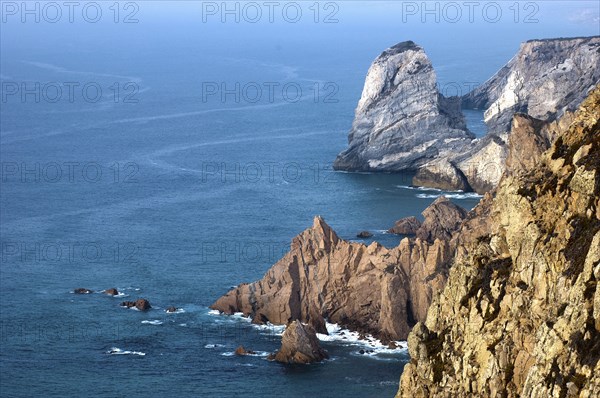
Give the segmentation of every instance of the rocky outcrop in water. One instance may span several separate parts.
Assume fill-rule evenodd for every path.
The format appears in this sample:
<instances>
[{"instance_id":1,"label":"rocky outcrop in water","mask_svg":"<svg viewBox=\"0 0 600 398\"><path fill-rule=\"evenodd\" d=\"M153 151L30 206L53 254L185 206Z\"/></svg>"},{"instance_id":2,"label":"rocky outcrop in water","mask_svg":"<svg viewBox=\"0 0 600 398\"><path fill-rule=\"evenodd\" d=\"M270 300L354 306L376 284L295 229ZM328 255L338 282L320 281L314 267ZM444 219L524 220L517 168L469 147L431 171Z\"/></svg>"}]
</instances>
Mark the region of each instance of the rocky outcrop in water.
<instances>
[{"instance_id":1,"label":"rocky outcrop in water","mask_svg":"<svg viewBox=\"0 0 600 398\"><path fill-rule=\"evenodd\" d=\"M394 226L388 230L389 233L405 235L416 235L417 230L421 227L421 223L415 216L411 216L399 220L395 222Z\"/></svg>"},{"instance_id":2,"label":"rocky outcrop in water","mask_svg":"<svg viewBox=\"0 0 600 398\"><path fill-rule=\"evenodd\" d=\"M315 331L310 325L305 325L298 321L292 321L286 328L282 336L282 344L280 350L268 358L283 363L307 364L321 361L330 357L325 350L321 348L320 344Z\"/></svg>"},{"instance_id":3,"label":"rocky outcrop in water","mask_svg":"<svg viewBox=\"0 0 600 398\"><path fill-rule=\"evenodd\" d=\"M450 150L456 145L462 145L463 140L470 140L475 137L467 130L463 115L460 111L460 100L444 98L438 91L436 76L430 61L422 48L410 41L398 44L384 51L373 63L368 72L361 98L355 111L355 118L348 138L350 147L339 155L333 164L336 170L365 171L395 171L407 169L415 169L429 160L438 157L441 150Z\"/></svg>"},{"instance_id":4,"label":"rocky outcrop in water","mask_svg":"<svg viewBox=\"0 0 600 398\"><path fill-rule=\"evenodd\" d=\"M453 238L459 242L457 255L446 286L430 307L425 321L416 325L408 339L411 361L404 369L397 397L534 397L600 397L600 228L600 86L581 106L575 115L566 115L557 123L542 125L534 119L517 115L512 128L525 139L524 147L513 146L509 156L509 168L498 186L495 198L489 195L468 215L459 234ZM541 153L549 134L557 137L549 150ZM531 160L526 156L528 149L532 154Z\"/></svg>"},{"instance_id":5,"label":"rocky outcrop in water","mask_svg":"<svg viewBox=\"0 0 600 398\"><path fill-rule=\"evenodd\" d=\"M552 122L567 112L576 108L600 79L600 36L584 38L534 40L523 43L518 53L488 81L461 99L462 107L485 110L485 119L489 132L485 137L477 139L467 130L458 101L442 97L437 90L435 73L424 51L412 42L401 43L385 51L373 63L368 73L349 136L349 147L336 158L334 169L355 171L392 171L417 170L412 185L452 190L487 192L496 187L505 170L505 164L509 151L509 137L514 113L522 113L544 122Z\"/></svg>"},{"instance_id":6,"label":"rocky outcrop in water","mask_svg":"<svg viewBox=\"0 0 600 398\"><path fill-rule=\"evenodd\" d=\"M515 127L513 117L514 113L521 113L544 122L551 122L563 116L565 112L574 110L600 80L600 37L537 40L532 40L522 44L518 53L489 80L462 98L462 107L485 110L484 119L488 128L488 134L459 150L450 152L419 168L412 184L445 189L466 190L471 189L480 193L492 190L498 183L505 170L505 164L509 151L509 137ZM539 148L548 147L553 141L552 137L547 137Z\"/></svg>"},{"instance_id":7,"label":"rocky outcrop in water","mask_svg":"<svg viewBox=\"0 0 600 398\"><path fill-rule=\"evenodd\" d=\"M134 307L140 311L144 311L148 310L152 308L148 300L144 299L139 299L135 301L123 301L120 305L123 307L130 308Z\"/></svg>"},{"instance_id":8,"label":"rocky outcrop in water","mask_svg":"<svg viewBox=\"0 0 600 398\"><path fill-rule=\"evenodd\" d=\"M343 240L319 217L315 217L313 226L293 239L290 252L274 265L261 280L250 284L242 284L217 300L211 307L227 314L241 312L252 318L254 323L286 324L296 319L311 324L317 331L326 332L324 319L363 333L369 333L385 341L406 339L409 331L416 321L424 319L433 294L444 286L450 261L454 252L451 242L438 237L447 235L448 228L457 228L454 224L434 225L429 222L430 230L419 228L428 240L404 238L396 248L388 249L375 242L368 245ZM452 211L452 206L445 199L439 199L427 213L432 218Z\"/></svg>"}]
</instances>

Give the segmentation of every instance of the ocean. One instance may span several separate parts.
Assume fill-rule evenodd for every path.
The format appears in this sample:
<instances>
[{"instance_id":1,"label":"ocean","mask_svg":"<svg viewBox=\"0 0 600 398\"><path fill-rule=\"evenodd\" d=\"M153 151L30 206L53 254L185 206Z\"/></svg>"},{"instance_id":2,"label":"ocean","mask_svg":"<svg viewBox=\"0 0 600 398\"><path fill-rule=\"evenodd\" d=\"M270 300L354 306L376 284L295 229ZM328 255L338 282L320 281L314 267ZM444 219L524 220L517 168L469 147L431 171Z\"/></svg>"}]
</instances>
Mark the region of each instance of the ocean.
<instances>
[{"instance_id":1,"label":"ocean","mask_svg":"<svg viewBox=\"0 0 600 398\"><path fill-rule=\"evenodd\" d=\"M207 307L236 284L257 280L288 250L291 238L310 226L315 215L321 215L343 239L355 240L358 231L371 230L374 239L391 248L401 239L385 232L399 218L419 214L442 193L469 210L480 198L473 194L411 188L411 174L334 173L330 165L345 145L369 63L384 49L406 39L421 44L433 61L443 93L464 94L474 84L484 82L516 53L520 42L531 38L598 34L597 25L564 18L594 7L593 2L538 4L538 23L515 22L508 3L499 2L506 17L497 24L486 20L450 22L408 17L400 2L296 2L304 16L296 22L275 12L271 22L260 2L261 21L245 3L229 2L233 15L218 10L224 2L121 2L98 2L103 17L98 21L76 9L70 22L65 8L58 23L50 22L59 15L39 4L39 18L3 5L0 72L2 95L0 126L1 186L1 232L0 297L1 309L0 394L7 397L46 396L180 396L393 397L403 367L410 358L404 345L394 351L329 325L333 335L321 342L332 358L323 363L305 366L287 366L267 361L266 354L279 348L281 326L256 327L242 317L213 314ZM479 136L485 134L482 111L466 111L468 126ZM118 303L146 297L154 307L146 312L124 309ZM258 354L241 358L232 354L240 344ZM100 291L115 287L122 294L111 298ZM79 287L93 289L92 295L72 294ZM169 315L163 310L172 305L180 309ZM522 13L531 12L522 1Z\"/></svg>"}]
</instances>

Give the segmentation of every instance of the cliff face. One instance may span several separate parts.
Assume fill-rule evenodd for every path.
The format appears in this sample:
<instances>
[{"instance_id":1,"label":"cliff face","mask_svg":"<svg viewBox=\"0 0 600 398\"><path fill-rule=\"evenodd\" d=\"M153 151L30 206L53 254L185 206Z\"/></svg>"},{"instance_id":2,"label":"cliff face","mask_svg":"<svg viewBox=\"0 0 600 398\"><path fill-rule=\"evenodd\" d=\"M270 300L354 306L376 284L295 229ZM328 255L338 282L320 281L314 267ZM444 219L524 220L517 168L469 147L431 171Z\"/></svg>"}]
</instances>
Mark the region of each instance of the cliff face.
<instances>
[{"instance_id":1,"label":"cliff face","mask_svg":"<svg viewBox=\"0 0 600 398\"><path fill-rule=\"evenodd\" d=\"M516 116L512 126L517 125L525 147L514 145L509 156L509 169L498 186L495 198L487 196L469 216L457 238L459 246L447 285L429 308L426 321L415 326L408 339L411 362L405 367L397 397L468 397L477 396L500 397L600 397L600 232L600 87L595 89L574 115L566 115L560 122L544 125L530 117ZM544 143L553 136L557 137L551 148L542 154ZM534 160L524 156L528 147Z\"/></svg>"},{"instance_id":2,"label":"cliff face","mask_svg":"<svg viewBox=\"0 0 600 398\"><path fill-rule=\"evenodd\" d=\"M512 60L485 83L461 99L463 107L485 109L485 119L489 132L484 138L474 140L465 125L458 101L444 98L437 90L435 73L424 51L412 42L401 43L387 50L376 59L369 70L349 137L349 148L336 157L334 168L342 170L383 171L417 170L413 185L453 190L487 192L496 187L504 173L512 118L515 113L522 113L545 122L551 122L578 106L600 79L600 37L536 40L524 43Z\"/></svg>"},{"instance_id":3,"label":"cliff face","mask_svg":"<svg viewBox=\"0 0 600 398\"><path fill-rule=\"evenodd\" d=\"M462 103L465 108L485 109L484 119L488 128L488 135L481 139L476 140L463 152L452 151L448 157L442 156L438 159L425 165L418 171L413 184L449 189L464 189L466 183L474 190L481 193L489 191L496 187L505 170L505 162L508 155L508 143L513 115L517 113L523 113L540 120L550 122L560 118L567 111L573 111L577 107L600 80L600 37L534 40L522 44L519 51L506 65L484 84L462 98Z\"/></svg>"},{"instance_id":4,"label":"cliff face","mask_svg":"<svg viewBox=\"0 0 600 398\"><path fill-rule=\"evenodd\" d=\"M574 111L600 79L600 37L541 40L533 40L523 43L515 56L488 81L463 97L463 106L467 108L485 109L484 119L492 134L504 133L509 130L513 114L518 112L525 113L535 118L547 121L551 121L562 116L565 111Z\"/></svg>"},{"instance_id":5,"label":"cliff face","mask_svg":"<svg viewBox=\"0 0 600 398\"><path fill-rule=\"evenodd\" d=\"M441 148L448 149L461 146L475 137L467 131L463 115L460 111L460 99L446 99L438 92L435 72L430 61L422 48L409 41L400 43L384 51L373 63L368 72L361 98L355 111L355 118L349 136L349 148L340 154L335 161L334 168L338 170L359 170L394 171L408 169L414 169L428 160L437 157Z\"/></svg>"},{"instance_id":6,"label":"cliff face","mask_svg":"<svg viewBox=\"0 0 600 398\"><path fill-rule=\"evenodd\" d=\"M313 226L293 239L290 252L274 265L261 280L250 284L241 284L216 301L211 307L227 314L239 312L252 317L254 323L286 324L294 319L307 322L319 332L325 333L324 318L357 331L371 334L383 340L405 340L415 322L424 319L433 294L442 288L447 278L448 263L454 252L450 240L437 238L450 236L452 230L457 228L464 210L454 208L446 198L437 200L428 210L425 226L432 225L431 229L419 229L426 239L403 239L397 248L388 249L375 242L369 245L344 241L319 217L315 217ZM440 216L447 218L444 225L434 225L430 219Z\"/></svg>"}]
</instances>

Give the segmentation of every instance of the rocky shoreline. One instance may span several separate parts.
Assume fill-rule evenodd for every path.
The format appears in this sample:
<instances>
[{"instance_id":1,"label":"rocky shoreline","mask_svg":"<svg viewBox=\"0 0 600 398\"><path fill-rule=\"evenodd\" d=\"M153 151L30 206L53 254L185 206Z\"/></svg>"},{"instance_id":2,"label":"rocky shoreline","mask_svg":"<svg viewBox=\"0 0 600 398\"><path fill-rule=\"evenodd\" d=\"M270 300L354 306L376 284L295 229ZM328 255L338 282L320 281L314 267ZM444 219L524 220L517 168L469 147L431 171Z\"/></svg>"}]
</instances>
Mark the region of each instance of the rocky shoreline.
<instances>
[{"instance_id":1,"label":"rocky shoreline","mask_svg":"<svg viewBox=\"0 0 600 398\"><path fill-rule=\"evenodd\" d=\"M515 113L524 113L543 122L553 122L569 111L575 110L600 79L600 35L595 37L534 40L523 43L517 54L502 68L486 82L461 98L444 98L437 90L435 73L423 49L412 42L403 42L385 51L373 63L367 75L361 99L356 109L354 122L348 137L349 147L337 156L334 169L352 171L416 171L412 185L449 190L475 191L482 194L496 187L505 169L512 118ZM477 139L467 130L461 108L485 110L484 117L488 130L487 136Z\"/></svg>"},{"instance_id":2,"label":"rocky shoreline","mask_svg":"<svg viewBox=\"0 0 600 398\"><path fill-rule=\"evenodd\" d=\"M486 192L478 205L468 213L442 196L422 212L423 222L414 216L399 220L388 231L406 236L397 247L387 248L375 242L368 245L342 240L320 216L315 217L313 225L292 240L290 251L257 282L241 284L217 300L210 308L225 314L241 313L257 324L271 323L287 326L281 350L271 357L285 363L309 363L326 358L314 334L327 333L326 320L388 342L407 339L411 362L404 368L397 397L576 397L600 397L600 184L600 85L588 87L590 79L597 83L600 72L600 37L529 41L502 71L463 101L478 106L487 106L486 117L495 128L486 138L470 144L481 149L474 156L491 157L502 164L497 184L492 180L478 181L445 157L432 160L453 166L456 174L439 176L443 184L467 183L469 187ZM384 52L372 67L368 81L382 86L373 91L366 87L358 109L363 113L355 122L350 139L360 142L339 156L338 168L377 167L383 165L366 159L383 148L361 151L361 145L370 140L389 139L390 129L381 130L372 138L370 131L401 98L392 93L412 71L428 82L435 76L420 47L409 41ZM579 61L590 60L586 52L596 52L574 89L582 91L575 95L561 89L555 92L543 82L571 81L569 65L556 68L557 76L548 77L542 63L556 63L556 57L580 56ZM506 87L511 76L537 82L542 88L533 89L524 80L513 102L507 101ZM386 158L397 168L428 157L428 147L417 146L416 156ZM438 177L425 162L414 177L432 185ZM534 52L539 67L515 73ZM394 128L420 122L412 116L401 120ZM390 75L391 66L400 59L404 66ZM431 89L427 97L441 99ZM535 102L544 95L548 103ZM558 49L547 53L548 45ZM357 236L368 237L367 230Z\"/></svg>"}]
</instances>

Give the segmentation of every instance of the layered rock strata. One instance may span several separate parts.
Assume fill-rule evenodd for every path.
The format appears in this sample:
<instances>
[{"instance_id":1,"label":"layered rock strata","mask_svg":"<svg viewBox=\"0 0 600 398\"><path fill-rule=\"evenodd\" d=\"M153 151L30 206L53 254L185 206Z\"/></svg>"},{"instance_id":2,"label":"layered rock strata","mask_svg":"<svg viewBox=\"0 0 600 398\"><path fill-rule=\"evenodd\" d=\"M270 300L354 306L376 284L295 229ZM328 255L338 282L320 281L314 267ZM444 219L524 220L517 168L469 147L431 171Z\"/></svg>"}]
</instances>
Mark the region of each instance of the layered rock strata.
<instances>
[{"instance_id":1,"label":"layered rock strata","mask_svg":"<svg viewBox=\"0 0 600 398\"><path fill-rule=\"evenodd\" d=\"M429 59L422 48L410 41L398 44L388 49L375 59L368 72L360 101L355 111L355 118L348 138L350 147L339 155L333 164L336 170L364 171L395 171L415 168L438 156L441 148L452 148L457 142L461 145L464 140L469 141L475 137L467 130L464 118L460 110L460 98L449 99L442 96L438 90L435 72Z\"/></svg>"}]
</instances>

